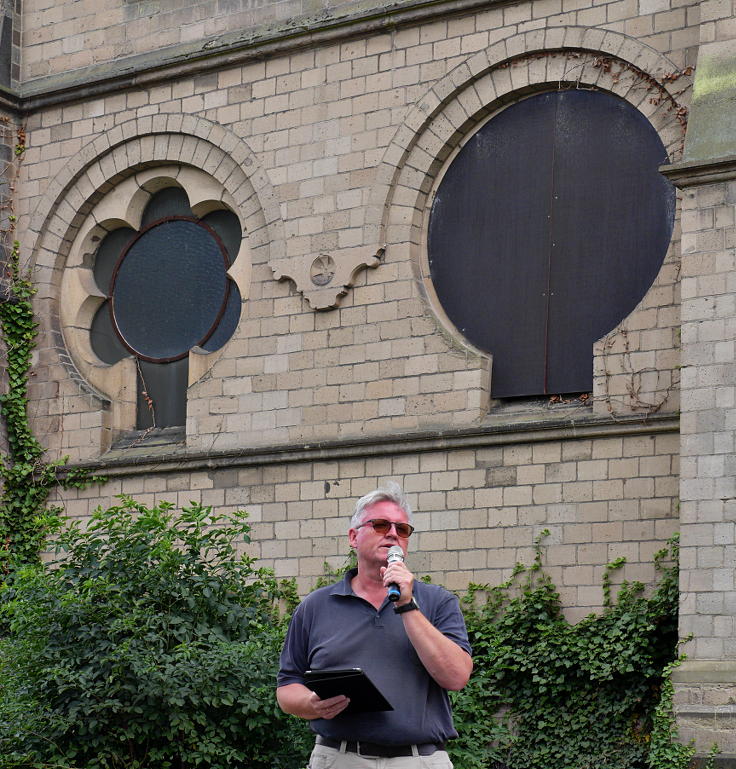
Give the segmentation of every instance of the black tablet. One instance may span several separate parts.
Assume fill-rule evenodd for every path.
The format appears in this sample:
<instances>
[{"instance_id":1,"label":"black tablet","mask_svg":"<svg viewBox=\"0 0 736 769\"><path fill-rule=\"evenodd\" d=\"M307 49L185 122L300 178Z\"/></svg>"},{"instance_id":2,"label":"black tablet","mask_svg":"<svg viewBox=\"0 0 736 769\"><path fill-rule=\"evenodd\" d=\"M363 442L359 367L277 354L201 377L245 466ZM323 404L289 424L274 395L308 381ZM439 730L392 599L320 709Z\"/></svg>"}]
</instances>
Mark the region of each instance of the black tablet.
<instances>
[{"instance_id":1,"label":"black tablet","mask_svg":"<svg viewBox=\"0 0 736 769\"><path fill-rule=\"evenodd\" d=\"M307 670L304 675L306 686L317 693L321 700L340 695L345 695L350 699L350 703L343 713L353 713L392 710L394 709L360 667L343 669Z\"/></svg>"}]
</instances>

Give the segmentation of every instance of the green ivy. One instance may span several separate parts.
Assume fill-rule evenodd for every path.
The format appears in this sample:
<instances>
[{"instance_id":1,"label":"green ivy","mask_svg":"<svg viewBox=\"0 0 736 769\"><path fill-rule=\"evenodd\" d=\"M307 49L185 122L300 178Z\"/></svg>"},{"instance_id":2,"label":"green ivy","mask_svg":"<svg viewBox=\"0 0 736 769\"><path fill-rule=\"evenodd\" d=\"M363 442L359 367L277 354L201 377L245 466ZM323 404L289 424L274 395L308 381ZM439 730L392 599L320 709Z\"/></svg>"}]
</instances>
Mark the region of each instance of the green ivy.
<instances>
[{"instance_id":1,"label":"green ivy","mask_svg":"<svg viewBox=\"0 0 736 769\"><path fill-rule=\"evenodd\" d=\"M664 668L660 700L654 711L649 756L650 766L656 769L688 769L695 753L695 748L693 744L683 744L678 741L679 735L676 725L673 706L674 688L671 679L672 670L678 666L684 658L677 658Z\"/></svg>"},{"instance_id":2,"label":"green ivy","mask_svg":"<svg viewBox=\"0 0 736 769\"><path fill-rule=\"evenodd\" d=\"M557 590L543 568L544 551L541 542L548 532L544 530L537 541L533 565L517 564L509 581L497 586L471 584L460 600L474 653L474 670L468 685L462 691L450 693L455 724L460 736L447 745L454 765L463 769L688 769L695 751L692 745L680 745L672 704L673 690L669 672L676 663L677 638L679 541L676 535L654 557L659 580L648 596L644 584L623 582L614 601L612 576L627 560L619 557L606 566L602 581L604 610L572 625L565 619ZM317 587L339 579L356 561L352 550L341 568L326 566Z\"/></svg>"},{"instance_id":3,"label":"green ivy","mask_svg":"<svg viewBox=\"0 0 736 769\"><path fill-rule=\"evenodd\" d=\"M0 482L2 486L0 497L0 576L8 574L14 566L37 560L47 534L57 526L59 509L45 507L49 494L54 487L81 487L103 479L90 476L85 472L72 470L60 477L58 469L67 459L49 463L44 461L42 447L29 426L27 386L38 327L34 317L32 300L35 290L28 276L20 271L20 244L15 240L6 268L7 292L0 300L0 323L6 355L7 392L0 394L0 411L6 430L8 454L0 453Z\"/></svg>"},{"instance_id":4,"label":"green ivy","mask_svg":"<svg viewBox=\"0 0 736 769\"><path fill-rule=\"evenodd\" d=\"M453 695L455 714L462 731L460 739L451 744L455 762L466 769L484 769L495 765L518 769L675 769L668 757L681 754L680 747L673 742L672 717L666 715L668 668L676 653L678 589L677 570L678 545L676 537L654 558L660 581L649 596L640 582L621 584L615 603L611 598L610 572L624 564L621 558L609 565L604 581L605 609L573 625L565 619L557 590L543 570L540 543L532 566L517 565L511 580L498 587L472 585L462 600L476 666L469 688ZM488 715L496 713L503 714L488 724Z\"/></svg>"}]
</instances>

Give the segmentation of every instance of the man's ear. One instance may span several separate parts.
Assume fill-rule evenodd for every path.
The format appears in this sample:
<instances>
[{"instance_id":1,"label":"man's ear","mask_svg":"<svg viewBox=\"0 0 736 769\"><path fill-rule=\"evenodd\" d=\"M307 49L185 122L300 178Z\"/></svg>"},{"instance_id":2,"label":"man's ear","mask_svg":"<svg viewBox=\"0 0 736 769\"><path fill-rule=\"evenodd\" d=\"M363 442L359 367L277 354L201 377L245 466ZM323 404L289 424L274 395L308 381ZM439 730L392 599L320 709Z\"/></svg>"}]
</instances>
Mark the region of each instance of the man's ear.
<instances>
[{"instance_id":1,"label":"man's ear","mask_svg":"<svg viewBox=\"0 0 736 769\"><path fill-rule=\"evenodd\" d=\"M356 544L357 534L357 530L353 528L349 528L348 534L349 546L355 550Z\"/></svg>"}]
</instances>

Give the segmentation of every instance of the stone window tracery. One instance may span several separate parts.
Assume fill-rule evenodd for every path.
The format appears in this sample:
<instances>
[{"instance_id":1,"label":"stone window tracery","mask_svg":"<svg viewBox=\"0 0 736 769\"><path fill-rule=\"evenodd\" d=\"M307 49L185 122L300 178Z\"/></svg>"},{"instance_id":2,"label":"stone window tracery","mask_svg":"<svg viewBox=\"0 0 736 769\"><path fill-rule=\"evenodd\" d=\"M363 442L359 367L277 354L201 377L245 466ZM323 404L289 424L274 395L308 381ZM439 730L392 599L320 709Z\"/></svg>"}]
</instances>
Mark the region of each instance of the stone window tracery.
<instances>
[{"instance_id":1,"label":"stone window tracery","mask_svg":"<svg viewBox=\"0 0 736 769\"><path fill-rule=\"evenodd\" d=\"M104 394L121 414L114 420L123 430L182 429L187 421L187 387L201 376L236 332L239 321L248 269L242 225L226 192L206 173L190 168L174 166L143 171L121 182L94 207L83 223L72 248L62 284L61 320L67 344L92 384Z\"/></svg>"}]
</instances>

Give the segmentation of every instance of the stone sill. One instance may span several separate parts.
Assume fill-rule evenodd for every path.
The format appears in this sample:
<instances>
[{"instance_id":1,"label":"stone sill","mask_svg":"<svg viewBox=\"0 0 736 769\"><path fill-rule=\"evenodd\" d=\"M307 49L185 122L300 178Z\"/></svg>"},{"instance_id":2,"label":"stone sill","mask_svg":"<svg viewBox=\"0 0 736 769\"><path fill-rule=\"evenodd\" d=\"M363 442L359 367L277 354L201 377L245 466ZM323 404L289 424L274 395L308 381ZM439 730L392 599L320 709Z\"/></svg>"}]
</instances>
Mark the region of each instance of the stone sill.
<instances>
[{"instance_id":1,"label":"stone sill","mask_svg":"<svg viewBox=\"0 0 736 769\"><path fill-rule=\"evenodd\" d=\"M672 671L671 678L673 682L681 684L704 684L708 683L736 685L736 660L719 661L715 660L685 660L681 665Z\"/></svg>"},{"instance_id":2,"label":"stone sill","mask_svg":"<svg viewBox=\"0 0 736 769\"><path fill-rule=\"evenodd\" d=\"M729 721L736 718L736 705L732 704L714 705L700 705L688 704L675 706L678 717L691 718L700 718L704 716L711 717L717 717L715 716L726 717Z\"/></svg>"},{"instance_id":3,"label":"stone sill","mask_svg":"<svg viewBox=\"0 0 736 769\"><path fill-rule=\"evenodd\" d=\"M553 415L541 418L485 424L471 428L457 428L430 430L415 433L393 434L311 443L254 447L210 452L192 451L181 445L135 446L112 450L97 460L70 465L68 469L85 469L111 477L134 476L153 473L206 471L290 463L324 461L477 448L543 442L675 433L679 432L679 416L672 414L657 414L648 416L596 417L587 412L580 414Z\"/></svg>"}]
</instances>

